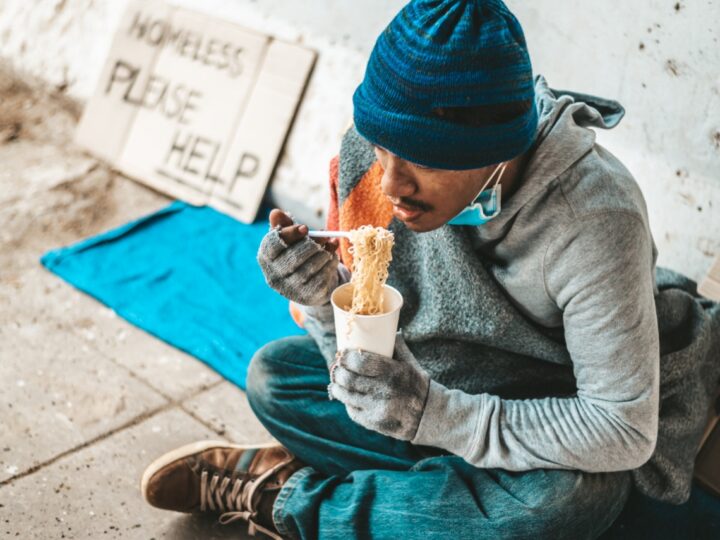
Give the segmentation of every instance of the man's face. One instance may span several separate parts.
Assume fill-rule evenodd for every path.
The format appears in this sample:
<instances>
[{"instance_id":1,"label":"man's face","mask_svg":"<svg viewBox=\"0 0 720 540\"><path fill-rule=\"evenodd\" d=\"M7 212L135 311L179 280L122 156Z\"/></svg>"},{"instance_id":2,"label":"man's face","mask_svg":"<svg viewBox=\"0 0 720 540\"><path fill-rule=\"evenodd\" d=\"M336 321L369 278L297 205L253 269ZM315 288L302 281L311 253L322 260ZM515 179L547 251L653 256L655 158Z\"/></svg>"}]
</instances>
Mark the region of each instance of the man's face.
<instances>
[{"instance_id":1,"label":"man's face","mask_svg":"<svg viewBox=\"0 0 720 540\"><path fill-rule=\"evenodd\" d=\"M455 171L451 170L425 168L402 159L383 148L375 146L375 153L384 170L381 185L384 194L393 203L393 215L414 232L426 232L440 227L452 219L466 206L471 203L494 168L493 166L476 169Z\"/></svg>"}]
</instances>

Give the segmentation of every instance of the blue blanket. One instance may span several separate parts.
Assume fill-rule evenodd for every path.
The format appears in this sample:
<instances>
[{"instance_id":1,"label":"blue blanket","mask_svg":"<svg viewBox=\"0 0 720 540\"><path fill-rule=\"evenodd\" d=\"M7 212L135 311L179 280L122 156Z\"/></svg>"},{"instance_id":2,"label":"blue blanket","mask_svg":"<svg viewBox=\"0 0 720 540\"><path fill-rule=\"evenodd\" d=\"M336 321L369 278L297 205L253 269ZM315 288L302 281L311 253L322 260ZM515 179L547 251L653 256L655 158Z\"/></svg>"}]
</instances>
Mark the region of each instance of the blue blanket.
<instances>
[{"instance_id":1,"label":"blue blanket","mask_svg":"<svg viewBox=\"0 0 720 540\"><path fill-rule=\"evenodd\" d=\"M249 362L254 352L267 342L284 336L303 333L294 323L289 313L287 300L278 295L267 286L256 261L256 253L261 239L268 229L267 220L246 225L208 207L195 207L176 201L162 210L113 230L70 246L48 252L40 260L48 269L108 306L131 323L202 360L229 380L244 388Z\"/></svg>"}]
</instances>

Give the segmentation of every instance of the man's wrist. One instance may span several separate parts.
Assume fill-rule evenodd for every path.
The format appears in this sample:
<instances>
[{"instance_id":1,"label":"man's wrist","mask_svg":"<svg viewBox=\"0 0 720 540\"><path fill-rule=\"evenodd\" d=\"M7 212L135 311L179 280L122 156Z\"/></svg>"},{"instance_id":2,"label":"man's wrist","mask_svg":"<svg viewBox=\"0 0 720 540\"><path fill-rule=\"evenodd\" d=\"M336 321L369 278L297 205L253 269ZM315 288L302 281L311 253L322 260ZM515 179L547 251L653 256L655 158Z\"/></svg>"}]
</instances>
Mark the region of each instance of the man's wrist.
<instances>
[{"instance_id":1,"label":"man's wrist","mask_svg":"<svg viewBox=\"0 0 720 540\"><path fill-rule=\"evenodd\" d=\"M438 447L464 458L472 453L472 448L476 443L478 421L482 414L484 400L481 395L470 395L458 390L451 390L431 379L426 403L417 432L411 443L417 445Z\"/></svg>"},{"instance_id":2,"label":"man's wrist","mask_svg":"<svg viewBox=\"0 0 720 540\"><path fill-rule=\"evenodd\" d=\"M334 332L334 315L331 303L328 301L327 303L315 306L309 306L299 305L301 310L305 313L305 315L314 319L330 330L331 328ZM333 325L332 328L328 325Z\"/></svg>"}]
</instances>

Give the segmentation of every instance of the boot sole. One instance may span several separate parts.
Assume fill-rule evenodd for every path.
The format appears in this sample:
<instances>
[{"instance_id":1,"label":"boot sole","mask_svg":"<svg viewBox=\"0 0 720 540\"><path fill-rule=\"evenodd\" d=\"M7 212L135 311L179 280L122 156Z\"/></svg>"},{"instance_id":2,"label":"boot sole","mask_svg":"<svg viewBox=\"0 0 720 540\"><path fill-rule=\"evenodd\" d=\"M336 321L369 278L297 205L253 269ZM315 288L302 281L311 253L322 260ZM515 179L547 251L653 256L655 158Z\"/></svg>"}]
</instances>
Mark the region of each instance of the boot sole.
<instances>
[{"instance_id":1,"label":"boot sole","mask_svg":"<svg viewBox=\"0 0 720 540\"><path fill-rule=\"evenodd\" d=\"M153 461L145 470L142 476L141 483L141 490L143 498L149 505L146 488L151 478L162 468L177 460L214 448L230 448L244 450L276 447L281 445L277 442L272 442L261 444L237 444L216 440L207 440L188 444L170 451Z\"/></svg>"}]
</instances>

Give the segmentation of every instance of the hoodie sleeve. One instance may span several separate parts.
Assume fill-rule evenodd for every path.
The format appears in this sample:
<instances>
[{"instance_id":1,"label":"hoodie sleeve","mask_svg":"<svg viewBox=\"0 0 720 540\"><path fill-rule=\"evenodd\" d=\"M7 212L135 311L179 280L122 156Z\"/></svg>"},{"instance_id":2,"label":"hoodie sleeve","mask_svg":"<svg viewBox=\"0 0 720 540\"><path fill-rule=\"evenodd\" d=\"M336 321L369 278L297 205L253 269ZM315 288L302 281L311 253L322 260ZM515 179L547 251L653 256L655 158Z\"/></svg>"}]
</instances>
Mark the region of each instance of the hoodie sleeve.
<instances>
[{"instance_id":1,"label":"hoodie sleeve","mask_svg":"<svg viewBox=\"0 0 720 540\"><path fill-rule=\"evenodd\" d=\"M310 336L314 339L324 358L328 367L333 363L337 349L337 343L335 331L333 307L329 301L321 306L306 306L298 305L299 309L305 314L304 326ZM350 281L351 275L348 269L341 262L338 266L339 285Z\"/></svg>"},{"instance_id":2,"label":"hoodie sleeve","mask_svg":"<svg viewBox=\"0 0 720 540\"><path fill-rule=\"evenodd\" d=\"M654 449L657 436L659 397L659 340L654 298L653 259L652 239L641 217L626 211L611 211L576 219L575 224L549 245L544 262L546 291L562 311L566 342L577 381L577 393L574 397L524 400L504 400L490 394L470 395L432 382L425 410L414 443L439 446L456 454L477 467L522 470L541 468L576 469L593 472L625 470L637 468L649 459Z\"/></svg>"}]
</instances>

